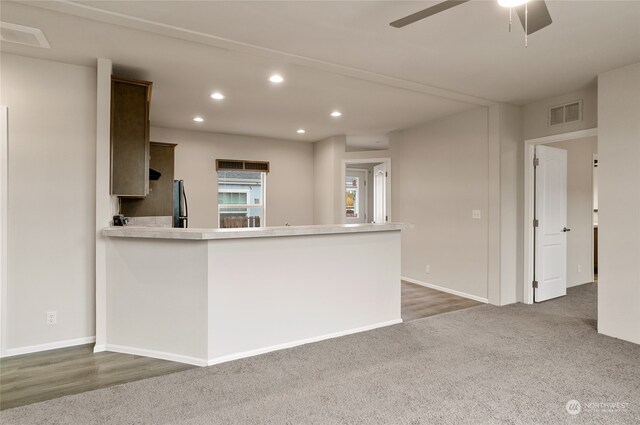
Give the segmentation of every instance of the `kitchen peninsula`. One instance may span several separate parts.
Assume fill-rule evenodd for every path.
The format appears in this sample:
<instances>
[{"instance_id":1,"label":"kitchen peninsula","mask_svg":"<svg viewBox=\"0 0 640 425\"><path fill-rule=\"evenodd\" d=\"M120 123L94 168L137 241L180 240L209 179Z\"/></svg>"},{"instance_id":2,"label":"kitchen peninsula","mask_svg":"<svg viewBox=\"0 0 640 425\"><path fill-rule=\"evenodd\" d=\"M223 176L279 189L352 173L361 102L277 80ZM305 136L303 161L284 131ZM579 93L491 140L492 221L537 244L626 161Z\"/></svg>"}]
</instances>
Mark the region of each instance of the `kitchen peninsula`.
<instances>
[{"instance_id":1,"label":"kitchen peninsula","mask_svg":"<svg viewBox=\"0 0 640 425\"><path fill-rule=\"evenodd\" d=\"M205 366L311 342L400 323L401 230L411 226L397 223L370 224L296 226L237 229L198 229L123 227L112 227L102 230L107 238L107 273L105 350L153 357Z\"/></svg>"}]
</instances>

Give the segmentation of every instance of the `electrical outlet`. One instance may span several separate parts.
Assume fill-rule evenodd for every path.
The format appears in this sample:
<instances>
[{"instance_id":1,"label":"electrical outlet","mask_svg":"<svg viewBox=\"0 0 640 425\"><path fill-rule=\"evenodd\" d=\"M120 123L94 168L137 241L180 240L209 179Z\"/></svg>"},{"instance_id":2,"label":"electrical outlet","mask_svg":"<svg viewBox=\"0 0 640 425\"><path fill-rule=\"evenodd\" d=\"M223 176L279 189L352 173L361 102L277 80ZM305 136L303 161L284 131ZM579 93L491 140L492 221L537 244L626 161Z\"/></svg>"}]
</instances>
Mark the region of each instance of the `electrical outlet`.
<instances>
[{"instance_id":1,"label":"electrical outlet","mask_svg":"<svg viewBox=\"0 0 640 425\"><path fill-rule=\"evenodd\" d=\"M46 315L46 321L47 325L53 325L57 324L57 311L48 311Z\"/></svg>"},{"instance_id":2,"label":"electrical outlet","mask_svg":"<svg viewBox=\"0 0 640 425\"><path fill-rule=\"evenodd\" d=\"M425 267L425 271L426 273L430 273L430 265L426 265Z\"/></svg>"},{"instance_id":3,"label":"electrical outlet","mask_svg":"<svg viewBox=\"0 0 640 425\"><path fill-rule=\"evenodd\" d=\"M473 210L472 211L472 219L481 219L481 210L475 209Z\"/></svg>"},{"instance_id":4,"label":"electrical outlet","mask_svg":"<svg viewBox=\"0 0 640 425\"><path fill-rule=\"evenodd\" d=\"M581 264L578 264L577 267L577 272L580 273L582 272L582 269Z\"/></svg>"}]
</instances>

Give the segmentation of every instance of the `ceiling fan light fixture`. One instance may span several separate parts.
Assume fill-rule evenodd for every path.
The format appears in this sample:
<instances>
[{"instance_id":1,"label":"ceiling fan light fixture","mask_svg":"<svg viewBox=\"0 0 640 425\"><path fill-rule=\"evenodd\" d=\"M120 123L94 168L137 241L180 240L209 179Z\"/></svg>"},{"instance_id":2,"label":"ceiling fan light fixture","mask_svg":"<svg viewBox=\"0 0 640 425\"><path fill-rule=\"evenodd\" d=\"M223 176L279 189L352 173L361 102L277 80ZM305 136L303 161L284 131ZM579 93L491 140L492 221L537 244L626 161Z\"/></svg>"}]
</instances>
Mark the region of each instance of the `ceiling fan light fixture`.
<instances>
[{"instance_id":1,"label":"ceiling fan light fixture","mask_svg":"<svg viewBox=\"0 0 640 425\"><path fill-rule=\"evenodd\" d=\"M498 4L503 7L507 8L511 8L520 6L526 3L527 3L528 0L498 0Z\"/></svg>"}]
</instances>

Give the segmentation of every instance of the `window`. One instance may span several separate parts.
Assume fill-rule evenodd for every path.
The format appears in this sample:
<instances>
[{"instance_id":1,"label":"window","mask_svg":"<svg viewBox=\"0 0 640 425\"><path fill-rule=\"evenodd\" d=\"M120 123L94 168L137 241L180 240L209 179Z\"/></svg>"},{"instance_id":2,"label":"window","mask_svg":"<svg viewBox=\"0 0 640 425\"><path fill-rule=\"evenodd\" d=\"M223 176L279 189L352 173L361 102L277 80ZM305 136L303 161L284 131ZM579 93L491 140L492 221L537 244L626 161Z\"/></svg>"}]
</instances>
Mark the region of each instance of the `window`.
<instances>
[{"instance_id":1,"label":"window","mask_svg":"<svg viewBox=\"0 0 640 425\"><path fill-rule=\"evenodd\" d=\"M218 219L220 228L263 227L265 220L265 205L264 200L266 172L226 170L218 169Z\"/></svg>"},{"instance_id":2,"label":"window","mask_svg":"<svg viewBox=\"0 0 640 425\"><path fill-rule=\"evenodd\" d=\"M350 176L346 176L345 187L345 195L346 217L351 218L358 218L359 210L359 202L360 204L359 193L360 180L358 177Z\"/></svg>"}]
</instances>

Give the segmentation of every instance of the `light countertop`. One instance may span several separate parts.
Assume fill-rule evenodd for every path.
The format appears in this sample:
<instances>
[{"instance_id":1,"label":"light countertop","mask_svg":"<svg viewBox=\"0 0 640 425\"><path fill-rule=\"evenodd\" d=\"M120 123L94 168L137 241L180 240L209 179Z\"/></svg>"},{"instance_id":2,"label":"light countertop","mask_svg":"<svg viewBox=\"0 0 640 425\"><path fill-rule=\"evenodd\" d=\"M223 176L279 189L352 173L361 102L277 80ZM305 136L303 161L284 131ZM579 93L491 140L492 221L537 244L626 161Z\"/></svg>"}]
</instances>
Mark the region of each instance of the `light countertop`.
<instances>
[{"instance_id":1,"label":"light countertop","mask_svg":"<svg viewBox=\"0 0 640 425\"><path fill-rule=\"evenodd\" d=\"M195 240L207 240L272 237L337 234L371 232L396 231L412 228L412 224L396 223L383 223L377 224L368 223L364 224L309 225L301 226L278 226L255 228L243 228L221 229L148 227L123 226L103 228L102 235L110 237L168 239Z\"/></svg>"}]
</instances>

